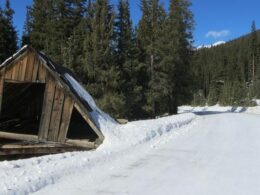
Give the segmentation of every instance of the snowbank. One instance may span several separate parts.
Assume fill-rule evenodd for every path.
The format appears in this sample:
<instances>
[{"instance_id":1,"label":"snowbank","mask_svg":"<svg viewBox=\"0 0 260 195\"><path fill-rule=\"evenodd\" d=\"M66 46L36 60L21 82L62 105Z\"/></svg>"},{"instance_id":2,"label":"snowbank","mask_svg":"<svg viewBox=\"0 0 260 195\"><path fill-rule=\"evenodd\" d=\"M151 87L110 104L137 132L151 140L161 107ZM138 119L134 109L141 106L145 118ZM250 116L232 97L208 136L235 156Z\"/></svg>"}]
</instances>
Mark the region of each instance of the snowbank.
<instances>
[{"instance_id":1,"label":"snowbank","mask_svg":"<svg viewBox=\"0 0 260 195\"><path fill-rule=\"evenodd\" d=\"M178 108L178 113L194 113L199 114L220 113L237 113L256 114L260 114L260 100L255 100L257 106L251 107L244 107L226 106L221 106L217 104L218 105L210 106L199 106L195 107L189 106L182 106Z\"/></svg>"},{"instance_id":2,"label":"snowbank","mask_svg":"<svg viewBox=\"0 0 260 195\"><path fill-rule=\"evenodd\" d=\"M98 171L98 167L102 167L108 164L114 164L116 158L119 166L121 162L120 159L130 154L133 156L142 155L141 148L145 147L149 148L153 145L155 141L164 136L168 140L175 135L169 136L168 135L189 126L196 117L193 113L189 113L187 114L178 115L152 120L148 120L132 122L125 125L121 125L113 123L107 118L99 114L101 125L101 130L105 135L105 139L102 145L95 151L79 152L51 155L23 160L0 162L0 176L1 180L0 185L0 195L27 194L37 191L50 185L54 184L67 177L76 173L79 173L84 170L91 177L95 177Z\"/></svg>"},{"instance_id":3,"label":"snowbank","mask_svg":"<svg viewBox=\"0 0 260 195\"><path fill-rule=\"evenodd\" d=\"M226 106L221 106L217 104L218 105L210 106L199 106L195 107L189 106L182 106L178 108L178 113L182 113L197 112L229 112L238 113L245 112L246 110L246 108L242 107Z\"/></svg>"}]
</instances>

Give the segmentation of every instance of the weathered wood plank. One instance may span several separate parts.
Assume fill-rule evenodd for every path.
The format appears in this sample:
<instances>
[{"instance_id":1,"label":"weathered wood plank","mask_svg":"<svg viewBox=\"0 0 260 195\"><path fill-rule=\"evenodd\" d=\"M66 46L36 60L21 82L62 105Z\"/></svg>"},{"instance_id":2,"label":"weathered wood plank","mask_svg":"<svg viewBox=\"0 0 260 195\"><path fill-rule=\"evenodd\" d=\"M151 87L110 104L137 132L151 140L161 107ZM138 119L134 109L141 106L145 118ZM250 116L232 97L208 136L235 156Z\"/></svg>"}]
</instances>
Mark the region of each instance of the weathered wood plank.
<instances>
[{"instance_id":1,"label":"weathered wood plank","mask_svg":"<svg viewBox=\"0 0 260 195\"><path fill-rule=\"evenodd\" d=\"M55 81L51 78L53 77L48 77L48 81L45 88L45 92L44 96L42 112L40 124L39 133L39 140L47 140L48 135L48 131L51 117L51 113L52 109L56 86L55 85Z\"/></svg>"},{"instance_id":2,"label":"weathered wood plank","mask_svg":"<svg viewBox=\"0 0 260 195\"><path fill-rule=\"evenodd\" d=\"M27 62L27 66L25 76L25 81L30 81L32 80L33 68L34 64L35 56L33 53L29 53L28 56Z\"/></svg>"},{"instance_id":3,"label":"weathered wood plank","mask_svg":"<svg viewBox=\"0 0 260 195\"><path fill-rule=\"evenodd\" d=\"M38 58L35 57L35 62L33 68L32 82L36 82L37 80L38 73L39 67L40 62Z\"/></svg>"},{"instance_id":4,"label":"weathered wood plank","mask_svg":"<svg viewBox=\"0 0 260 195\"><path fill-rule=\"evenodd\" d=\"M20 81L24 81L25 79L26 70L28 57L27 55L23 58L22 63L22 64L19 74L19 79Z\"/></svg>"},{"instance_id":5,"label":"weathered wood plank","mask_svg":"<svg viewBox=\"0 0 260 195\"><path fill-rule=\"evenodd\" d=\"M13 83L27 83L25 81L15 80L7 79L3 79L6 81L4 82ZM39 83L44 83L42 82L36 82Z\"/></svg>"},{"instance_id":6,"label":"weathered wood plank","mask_svg":"<svg viewBox=\"0 0 260 195\"><path fill-rule=\"evenodd\" d=\"M79 151L84 151L92 149L93 148L86 148L73 146L69 145L58 146L50 146L48 143L45 147L45 145L32 145L24 147L19 147L18 145L13 147L12 148L12 144L10 144L6 145L0 146L0 156L20 155L32 155L53 154L66 152Z\"/></svg>"},{"instance_id":7,"label":"weathered wood plank","mask_svg":"<svg viewBox=\"0 0 260 195\"><path fill-rule=\"evenodd\" d=\"M49 74L47 74L45 66L41 63L43 62L40 62L38 73L38 80L42 82L46 82L46 78L49 77L47 75Z\"/></svg>"},{"instance_id":8,"label":"weathered wood plank","mask_svg":"<svg viewBox=\"0 0 260 195\"><path fill-rule=\"evenodd\" d=\"M13 69L9 68L5 71L5 79L12 79L12 70Z\"/></svg>"},{"instance_id":9,"label":"weathered wood plank","mask_svg":"<svg viewBox=\"0 0 260 195\"><path fill-rule=\"evenodd\" d=\"M21 76L23 61L23 59L22 59L18 62L17 66L18 64L17 73L17 80L21 80Z\"/></svg>"},{"instance_id":10,"label":"weathered wood plank","mask_svg":"<svg viewBox=\"0 0 260 195\"><path fill-rule=\"evenodd\" d=\"M60 128L59 132L58 141L64 143L66 138L70 122L71 117L74 104L74 102L70 95L66 95L64 102L62 116Z\"/></svg>"},{"instance_id":11,"label":"weathered wood plank","mask_svg":"<svg viewBox=\"0 0 260 195\"><path fill-rule=\"evenodd\" d=\"M57 143L47 143L49 142L43 143L30 143L29 146L27 142L27 144L21 143L18 142L18 143L5 144L1 146L0 147L0 148L11 149L26 148L38 148L42 147L40 148L53 147L64 147L64 145Z\"/></svg>"},{"instance_id":12,"label":"weathered wood plank","mask_svg":"<svg viewBox=\"0 0 260 195\"><path fill-rule=\"evenodd\" d=\"M28 141L38 141L38 136L34 135L20 134L16 133L12 133L0 131L0 138L9 139L17 140Z\"/></svg>"},{"instance_id":13,"label":"weathered wood plank","mask_svg":"<svg viewBox=\"0 0 260 195\"><path fill-rule=\"evenodd\" d=\"M68 144L70 144L74 146L82 147L86 148L90 148L94 149L98 147L97 146L95 142L90 142L87 140L75 140L67 139L65 143Z\"/></svg>"},{"instance_id":14,"label":"weathered wood plank","mask_svg":"<svg viewBox=\"0 0 260 195\"><path fill-rule=\"evenodd\" d=\"M0 75L0 117L1 115L2 108L2 104L3 94L4 82L5 68L1 70Z\"/></svg>"},{"instance_id":15,"label":"weathered wood plank","mask_svg":"<svg viewBox=\"0 0 260 195\"><path fill-rule=\"evenodd\" d=\"M19 72L20 64L19 60L17 63L13 65L11 69L12 71L12 80L18 80Z\"/></svg>"},{"instance_id":16,"label":"weathered wood plank","mask_svg":"<svg viewBox=\"0 0 260 195\"><path fill-rule=\"evenodd\" d=\"M53 104L53 110L52 108L51 119L49 128L48 139L50 141L56 141L58 140L58 136L60 127L60 121L62 113L63 104L64 100L64 94L61 88L57 86L56 87L55 96Z\"/></svg>"}]
</instances>

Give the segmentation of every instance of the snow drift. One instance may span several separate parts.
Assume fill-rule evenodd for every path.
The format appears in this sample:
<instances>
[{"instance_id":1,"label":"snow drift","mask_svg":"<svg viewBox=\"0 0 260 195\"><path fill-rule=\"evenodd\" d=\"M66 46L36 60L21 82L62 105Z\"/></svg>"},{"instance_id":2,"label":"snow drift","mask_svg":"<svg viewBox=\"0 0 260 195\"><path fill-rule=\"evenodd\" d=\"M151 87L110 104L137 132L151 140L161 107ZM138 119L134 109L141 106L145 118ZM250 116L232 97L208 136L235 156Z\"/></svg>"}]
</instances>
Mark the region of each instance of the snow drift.
<instances>
[{"instance_id":1,"label":"snow drift","mask_svg":"<svg viewBox=\"0 0 260 195\"><path fill-rule=\"evenodd\" d=\"M82 86L75 82L73 78L68 75L67 78L73 87L80 92L81 96L89 102L93 110L91 114L94 119L99 123L101 130L105 137L103 144L95 151L67 153L40 157L22 160L12 161L6 161L0 162L0 176L1 180L0 185L0 194L22 194L28 194L39 190L49 185L51 185L57 182L61 179L73 174L82 172L80 170L93 170L99 166L103 166L107 163L116 159L121 158L125 155L129 154L134 148L138 148L146 146L149 148L153 141L168 133L173 132L190 124L196 117L195 115L191 113L174 116L170 116L153 120L148 120L131 122L125 125L120 125L114 121L111 117L99 109L96 105L92 97L84 90Z\"/></svg>"}]
</instances>

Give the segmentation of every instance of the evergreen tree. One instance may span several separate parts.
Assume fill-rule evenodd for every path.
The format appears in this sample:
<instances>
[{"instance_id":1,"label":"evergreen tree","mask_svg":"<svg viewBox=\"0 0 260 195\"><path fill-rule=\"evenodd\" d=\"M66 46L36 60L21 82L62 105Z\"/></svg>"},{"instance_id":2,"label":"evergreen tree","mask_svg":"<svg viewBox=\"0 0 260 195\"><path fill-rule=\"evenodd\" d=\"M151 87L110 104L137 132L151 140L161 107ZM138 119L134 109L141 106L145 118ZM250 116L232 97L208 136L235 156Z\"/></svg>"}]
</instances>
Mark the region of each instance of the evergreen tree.
<instances>
[{"instance_id":1,"label":"evergreen tree","mask_svg":"<svg viewBox=\"0 0 260 195\"><path fill-rule=\"evenodd\" d=\"M225 105L238 105L245 106L252 105L252 99L260 97L259 66L259 58L260 50L258 37L260 32L256 30L254 22L253 23L251 33L247 35L231 41L225 44L209 48L200 49L196 50L193 59L193 70L196 74L196 80L198 80L199 85L196 89L196 94L201 90L205 91L203 98L207 98L207 102L210 104L214 104L219 103Z\"/></svg>"},{"instance_id":2,"label":"evergreen tree","mask_svg":"<svg viewBox=\"0 0 260 195\"><path fill-rule=\"evenodd\" d=\"M251 82L254 82L255 78L256 68L256 60L257 44L257 37L256 26L255 21L252 22L251 31L251 55L252 59L250 71L251 75L250 74Z\"/></svg>"},{"instance_id":3,"label":"evergreen tree","mask_svg":"<svg viewBox=\"0 0 260 195\"><path fill-rule=\"evenodd\" d=\"M23 29L22 42L22 46L25 45L30 44L30 40L31 28L30 23L31 25L30 9L30 8L28 5L27 8L26 17Z\"/></svg>"},{"instance_id":4,"label":"evergreen tree","mask_svg":"<svg viewBox=\"0 0 260 195\"><path fill-rule=\"evenodd\" d=\"M0 30L1 28L0 33L0 63L1 63L7 58L6 49L8 43L7 42L6 37L7 33L6 28L6 20L4 16L2 8L0 6Z\"/></svg>"},{"instance_id":5,"label":"evergreen tree","mask_svg":"<svg viewBox=\"0 0 260 195\"><path fill-rule=\"evenodd\" d=\"M189 8L191 4L189 0L171 0L170 7L169 16L167 19L164 35L164 44L165 42L164 51L165 49L163 62L167 73L167 84L166 82L168 98L169 114L177 113L177 106L187 102L192 97L191 90L191 68L190 63L192 47L193 16Z\"/></svg>"},{"instance_id":6,"label":"evergreen tree","mask_svg":"<svg viewBox=\"0 0 260 195\"><path fill-rule=\"evenodd\" d=\"M118 7L118 14L116 18L115 27L116 40L117 42L116 48L117 60L117 64L122 68L124 63L129 59L130 50L131 50L133 44L132 41L132 23L130 17L129 3L128 0L119 0Z\"/></svg>"},{"instance_id":7,"label":"evergreen tree","mask_svg":"<svg viewBox=\"0 0 260 195\"><path fill-rule=\"evenodd\" d=\"M112 50L113 41L114 17L114 12L108 0L98 0L91 5L90 4L90 8L93 12L92 17L90 17L88 23L89 27L89 31L86 35L84 43L85 55L85 66L84 68L87 75L86 81L87 85L87 88L90 92L96 99L101 108L110 113L115 117L119 117L124 110L124 106L125 102L123 94L119 90L119 86L120 74L118 68L112 63L114 62L113 58L114 58Z\"/></svg>"},{"instance_id":8,"label":"evergreen tree","mask_svg":"<svg viewBox=\"0 0 260 195\"><path fill-rule=\"evenodd\" d=\"M17 49L17 34L15 29L13 25L13 17L14 11L11 9L10 2L9 0L6 0L5 8L3 11L0 7L0 25L1 29L0 34L0 62L1 62L15 53Z\"/></svg>"},{"instance_id":9,"label":"evergreen tree","mask_svg":"<svg viewBox=\"0 0 260 195\"><path fill-rule=\"evenodd\" d=\"M144 108L149 115L154 117L160 113L160 106L161 94L163 94L161 82L162 77L161 76L162 70L160 66L160 62L161 58L159 49L160 39L160 33L164 23L166 16L165 12L162 5L160 5L158 0L142 0L141 3L142 17L139 23L139 27L137 36L138 40L138 44L141 52L144 53L140 57L140 61L142 65L146 70L143 74L143 88L146 98L147 102L144 106Z\"/></svg>"},{"instance_id":10,"label":"evergreen tree","mask_svg":"<svg viewBox=\"0 0 260 195\"><path fill-rule=\"evenodd\" d=\"M114 49L116 56L116 65L120 72L120 92L124 95L125 103L123 116L132 119L140 118L144 117L144 113L142 109L144 98L142 94L142 84L140 80L142 71L141 71L138 60L139 52L136 42L136 34L132 27L132 22L130 18L130 11L129 4L128 0L120 0L118 4L118 13L116 18L115 27L115 35L116 45Z\"/></svg>"},{"instance_id":11,"label":"evergreen tree","mask_svg":"<svg viewBox=\"0 0 260 195\"><path fill-rule=\"evenodd\" d=\"M30 13L31 22L30 27L31 30L30 41L33 46L40 50L44 50L45 53L52 57L54 61L60 64L64 63L63 59L66 57L67 51L67 44L68 38L72 36L76 27L79 25L85 12L84 8L86 0L62 0L54 1L48 0L44 1L38 0L34 0Z\"/></svg>"}]
</instances>

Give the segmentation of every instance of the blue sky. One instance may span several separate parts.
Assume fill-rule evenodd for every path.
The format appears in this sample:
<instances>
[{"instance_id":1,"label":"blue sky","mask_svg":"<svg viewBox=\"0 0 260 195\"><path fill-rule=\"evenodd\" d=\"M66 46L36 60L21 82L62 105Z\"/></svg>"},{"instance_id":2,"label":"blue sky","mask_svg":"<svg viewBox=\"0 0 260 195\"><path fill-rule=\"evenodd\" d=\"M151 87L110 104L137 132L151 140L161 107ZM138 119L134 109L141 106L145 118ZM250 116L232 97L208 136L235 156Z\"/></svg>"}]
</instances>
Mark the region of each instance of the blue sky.
<instances>
[{"instance_id":1,"label":"blue sky","mask_svg":"<svg viewBox=\"0 0 260 195\"><path fill-rule=\"evenodd\" d=\"M260 24L260 0L193 0L191 9L194 13L195 23L194 38L196 46L201 45L205 45L212 44L219 41L227 41L233 39L249 32L252 21L255 20L257 25ZM18 32L21 36L26 12L26 6L31 4L33 0L11 0L11 7L15 10L14 23ZM139 8L140 0L130 0L131 12L132 18L135 24L137 23L141 16L141 13ZM169 0L160 0L166 6L164 7L168 8ZM5 0L0 0L0 6L3 7ZM112 3L116 3L118 0L111 0Z\"/></svg>"}]
</instances>

